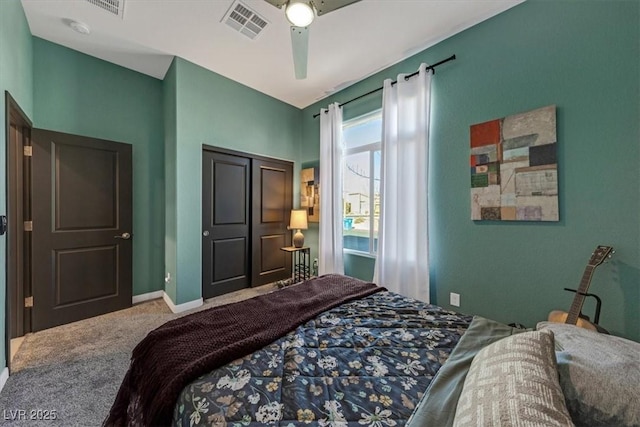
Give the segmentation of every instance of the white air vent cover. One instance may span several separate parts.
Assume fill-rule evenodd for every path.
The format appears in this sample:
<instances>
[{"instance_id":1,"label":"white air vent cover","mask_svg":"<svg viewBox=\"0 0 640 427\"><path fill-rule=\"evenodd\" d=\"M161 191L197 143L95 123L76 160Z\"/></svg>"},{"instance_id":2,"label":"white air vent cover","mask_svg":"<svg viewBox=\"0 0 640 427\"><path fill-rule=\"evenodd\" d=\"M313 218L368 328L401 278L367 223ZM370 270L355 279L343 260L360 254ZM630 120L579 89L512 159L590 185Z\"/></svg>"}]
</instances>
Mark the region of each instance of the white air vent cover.
<instances>
[{"instance_id":1,"label":"white air vent cover","mask_svg":"<svg viewBox=\"0 0 640 427\"><path fill-rule=\"evenodd\" d=\"M123 18L124 10L124 0L87 0L88 2L109 12L119 17Z\"/></svg>"},{"instance_id":2,"label":"white air vent cover","mask_svg":"<svg viewBox=\"0 0 640 427\"><path fill-rule=\"evenodd\" d=\"M267 26L268 22L262 17L243 3L239 1L235 1L231 6L222 21L228 25L251 39L255 39L262 31Z\"/></svg>"}]
</instances>

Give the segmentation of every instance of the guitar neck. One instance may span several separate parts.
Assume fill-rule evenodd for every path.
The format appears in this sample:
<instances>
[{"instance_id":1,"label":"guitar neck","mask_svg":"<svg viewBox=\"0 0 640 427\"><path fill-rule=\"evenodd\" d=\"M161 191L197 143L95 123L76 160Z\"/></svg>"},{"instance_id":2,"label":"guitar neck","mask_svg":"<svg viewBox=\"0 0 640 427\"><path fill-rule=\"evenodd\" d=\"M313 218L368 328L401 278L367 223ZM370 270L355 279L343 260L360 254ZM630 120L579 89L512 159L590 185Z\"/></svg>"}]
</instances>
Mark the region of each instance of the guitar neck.
<instances>
[{"instance_id":1,"label":"guitar neck","mask_svg":"<svg viewBox=\"0 0 640 427\"><path fill-rule=\"evenodd\" d=\"M567 316L565 323L570 324L576 325L583 306L585 298L585 293L587 293L591 280L594 271L597 266L588 265L585 269L580 284L573 302Z\"/></svg>"}]
</instances>

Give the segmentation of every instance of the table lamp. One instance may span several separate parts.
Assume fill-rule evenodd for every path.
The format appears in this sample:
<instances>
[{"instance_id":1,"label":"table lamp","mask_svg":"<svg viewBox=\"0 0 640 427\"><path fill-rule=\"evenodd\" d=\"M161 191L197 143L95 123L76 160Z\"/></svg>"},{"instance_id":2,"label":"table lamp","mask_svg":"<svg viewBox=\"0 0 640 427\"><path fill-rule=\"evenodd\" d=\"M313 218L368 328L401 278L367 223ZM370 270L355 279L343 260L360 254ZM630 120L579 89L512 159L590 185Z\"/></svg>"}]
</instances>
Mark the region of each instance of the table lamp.
<instances>
[{"instance_id":1,"label":"table lamp","mask_svg":"<svg viewBox=\"0 0 640 427\"><path fill-rule=\"evenodd\" d=\"M301 229L308 229L307 216L307 209L295 209L291 211L289 230L293 229L296 230L293 237L293 243L294 247L299 248L303 247L304 241L304 236L301 231Z\"/></svg>"}]
</instances>

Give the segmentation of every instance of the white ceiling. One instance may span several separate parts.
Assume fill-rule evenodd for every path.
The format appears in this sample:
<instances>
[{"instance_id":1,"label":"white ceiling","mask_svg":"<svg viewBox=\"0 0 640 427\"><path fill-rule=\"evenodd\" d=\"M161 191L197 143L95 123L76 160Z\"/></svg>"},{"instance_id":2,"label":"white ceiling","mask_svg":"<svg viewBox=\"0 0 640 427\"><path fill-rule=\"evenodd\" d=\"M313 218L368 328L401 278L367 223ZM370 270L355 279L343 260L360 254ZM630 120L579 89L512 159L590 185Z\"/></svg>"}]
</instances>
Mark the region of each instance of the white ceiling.
<instances>
[{"instance_id":1,"label":"white ceiling","mask_svg":"<svg viewBox=\"0 0 640 427\"><path fill-rule=\"evenodd\" d=\"M524 0L364 0L316 18L309 28L308 77L304 80L296 80L294 76L289 25L282 11L262 0L240 0L267 20L269 24L258 37L252 40L221 22L234 0L124 0L124 16L120 18L84 0L21 0L33 35L151 76L163 79L173 57L177 56L297 107L303 108L328 95L408 57L452 35L518 4ZM70 20L82 21L92 29L90 35L81 35L67 26Z\"/></svg>"}]
</instances>

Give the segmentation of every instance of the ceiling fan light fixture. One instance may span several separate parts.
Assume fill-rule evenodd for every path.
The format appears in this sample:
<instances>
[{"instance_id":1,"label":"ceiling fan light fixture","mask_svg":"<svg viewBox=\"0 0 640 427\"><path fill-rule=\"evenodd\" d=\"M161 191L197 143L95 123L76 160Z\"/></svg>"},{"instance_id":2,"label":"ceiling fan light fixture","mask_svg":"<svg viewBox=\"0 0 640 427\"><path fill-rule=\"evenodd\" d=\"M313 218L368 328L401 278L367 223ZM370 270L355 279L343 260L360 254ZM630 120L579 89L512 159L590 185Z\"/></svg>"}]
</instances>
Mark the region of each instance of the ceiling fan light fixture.
<instances>
[{"instance_id":1,"label":"ceiling fan light fixture","mask_svg":"<svg viewBox=\"0 0 640 427\"><path fill-rule=\"evenodd\" d=\"M288 20L293 26L302 27L306 27L313 22L315 16L313 8L308 2L304 1L294 0L290 0L287 4L285 11L286 16Z\"/></svg>"}]
</instances>

